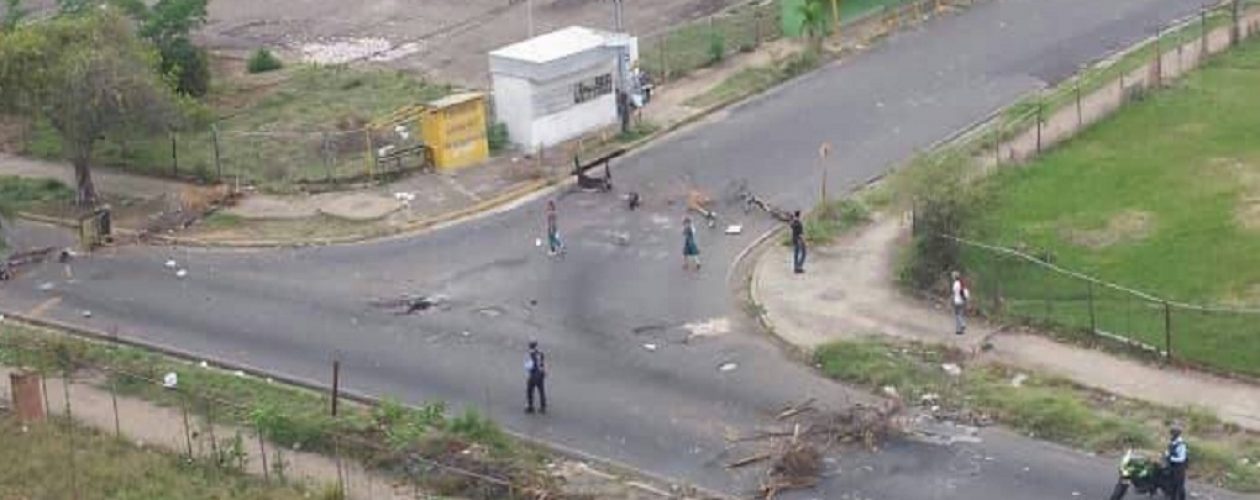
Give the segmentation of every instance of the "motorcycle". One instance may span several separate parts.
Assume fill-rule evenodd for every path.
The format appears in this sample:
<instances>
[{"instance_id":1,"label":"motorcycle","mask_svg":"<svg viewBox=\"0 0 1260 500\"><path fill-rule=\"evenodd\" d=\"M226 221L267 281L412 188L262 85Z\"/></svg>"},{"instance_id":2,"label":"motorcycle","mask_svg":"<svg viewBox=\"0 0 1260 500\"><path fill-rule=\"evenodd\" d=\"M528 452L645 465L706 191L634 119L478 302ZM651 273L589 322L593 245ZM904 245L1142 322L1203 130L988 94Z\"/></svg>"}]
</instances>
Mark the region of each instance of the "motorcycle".
<instances>
[{"instance_id":1,"label":"motorcycle","mask_svg":"<svg viewBox=\"0 0 1260 500\"><path fill-rule=\"evenodd\" d=\"M1154 496L1161 491L1166 499L1172 491L1171 476L1160 462L1140 454L1135 454L1132 450L1128 450L1121 460L1119 468L1119 479L1109 500L1120 500L1124 498L1130 488L1140 495Z\"/></svg>"}]
</instances>

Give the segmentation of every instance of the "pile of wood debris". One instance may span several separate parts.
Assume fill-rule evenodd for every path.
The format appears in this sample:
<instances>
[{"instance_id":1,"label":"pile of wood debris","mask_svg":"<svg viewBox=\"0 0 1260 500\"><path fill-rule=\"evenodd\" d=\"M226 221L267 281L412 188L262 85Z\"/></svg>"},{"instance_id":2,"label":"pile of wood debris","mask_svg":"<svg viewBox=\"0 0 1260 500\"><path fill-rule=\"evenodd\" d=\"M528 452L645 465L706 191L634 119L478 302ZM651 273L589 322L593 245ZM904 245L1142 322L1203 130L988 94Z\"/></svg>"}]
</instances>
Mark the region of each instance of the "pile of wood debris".
<instances>
[{"instance_id":1,"label":"pile of wood debris","mask_svg":"<svg viewBox=\"0 0 1260 500\"><path fill-rule=\"evenodd\" d=\"M776 417L779 428L760 432L750 436L734 439L738 441L753 441L763 443L763 451L736 460L726 465L733 469L765 462L769 464L760 486L758 496L767 499L775 498L779 493L789 490L811 488L817 485L821 477L824 451L840 446L859 444L869 450L876 451L885 440L902 433L902 404L898 399L879 406L858 404L841 411L824 411L816 408L812 399L784 407Z\"/></svg>"}]
</instances>

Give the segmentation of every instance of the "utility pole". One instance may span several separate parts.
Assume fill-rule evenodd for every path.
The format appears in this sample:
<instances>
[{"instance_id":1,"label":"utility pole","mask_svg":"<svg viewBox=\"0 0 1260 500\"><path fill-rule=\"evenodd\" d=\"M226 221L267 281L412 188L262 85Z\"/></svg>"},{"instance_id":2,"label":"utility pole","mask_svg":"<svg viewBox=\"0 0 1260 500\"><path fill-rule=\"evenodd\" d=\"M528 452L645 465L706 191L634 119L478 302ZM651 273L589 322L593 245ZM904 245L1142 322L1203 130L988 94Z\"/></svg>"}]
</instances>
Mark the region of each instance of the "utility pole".
<instances>
[{"instance_id":1,"label":"utility pole","mask_svg":"<svg viewBox=\"0 0 1260 500\"><path fill-rule=\"evenodd\" d=\"M623 15L623 0L612 0L614 7L614 27L616 32L620 33L624 32Z\"/></svg>"},{"instance_id":2,"label":"utility pole","mask_svg":"<svg viewBox=\"0 0 1260 500\"><path fill-rule=\"evenodd\" d=\"M527 18L527 34L528 38L532 38L534 34L533 5L532 7L533 0L526 0Z\"/></svg>"}]
</instances>

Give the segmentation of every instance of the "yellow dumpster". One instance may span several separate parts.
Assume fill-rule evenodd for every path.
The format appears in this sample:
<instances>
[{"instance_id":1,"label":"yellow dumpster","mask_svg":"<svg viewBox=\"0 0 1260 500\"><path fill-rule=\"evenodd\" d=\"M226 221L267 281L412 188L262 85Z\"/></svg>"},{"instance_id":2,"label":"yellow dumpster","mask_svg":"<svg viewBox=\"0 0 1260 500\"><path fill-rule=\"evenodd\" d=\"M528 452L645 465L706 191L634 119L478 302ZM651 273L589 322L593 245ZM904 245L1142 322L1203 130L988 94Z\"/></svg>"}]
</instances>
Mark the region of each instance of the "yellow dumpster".
<instances>
[{"instance_id":1,"label":"yellow dumpster","mask_svg":"<svg viewBox=\"0 0 1260 500\"><path fill-rule=\"evenodd\" d=\"M476 164L486 159L489 155L489 148L486 134L486 115L485 96L481 93L470 92L451 95L428 104L421 122L423 140L433 151L435 166L440 169L456 169Z\"/></svg>"}]
</instances>

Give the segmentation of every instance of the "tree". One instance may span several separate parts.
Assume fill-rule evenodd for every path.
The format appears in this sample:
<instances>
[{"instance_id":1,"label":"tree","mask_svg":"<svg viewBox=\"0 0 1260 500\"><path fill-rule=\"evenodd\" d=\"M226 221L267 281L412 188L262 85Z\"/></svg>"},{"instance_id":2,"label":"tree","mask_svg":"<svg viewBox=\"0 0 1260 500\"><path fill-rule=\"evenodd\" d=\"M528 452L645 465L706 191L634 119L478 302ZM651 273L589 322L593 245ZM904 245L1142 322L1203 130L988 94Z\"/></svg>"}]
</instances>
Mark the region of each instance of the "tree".
<instances>
[{"instance_id":1,"label":"tree","mask_svg":"<svg viewBox=\"0 0 1260 500\"><path fill-rule=\"evenodd\" d=\"M827 35L829 23L828 16L828 0L806 0L798 7L801 18L801 31L806 35L810 42L810 48L816 54L821 50L822 40Z\"/></svg>"},{"instance_id":2,"label":"tree","mask_svg":"<svg viewBox=\"0 0 1260 500\"><path fill-rule=\"evenodd\" d=\"M0 21L0 31L12 31L29 15L29 11L22 7L21 0L4 0L5 10L3 18Z\"/></svg>"},{"instance_id":3,"label":"tree","mask_svg":"<svg viewBox=\"0 0 1260 500\"><path fill-rule=\"evenodd\" d=\"M172 127L180 115L177 99L157 72L158 61L155 53L137 37L129 24L110 9L73 16L63 16L41 23L26 25L0 36L0 112L13 112L46 119L60 135L75 171L77 204L84 209L93 206L97 199L90 171L90 162L95 144L106 135L161 131Z\"/></svg>"},{"instance_id":4,"label":"tree","mask_svg":"<svg viewBox=\"0 0 1260 500\"><path fill-rule=\"evenodd\" d=\"M151 6L143 0L112 0L112 4L119 7L138 23L140 36L151 41L158 48L161 58L161 70L175 80L177 91L188 95L201 96L208 91L210 77L208 56L204 50L194 45L189 38L191 32L201 27L207 20L207 0L159 0Z\"/></svg>"}]
</instances>

